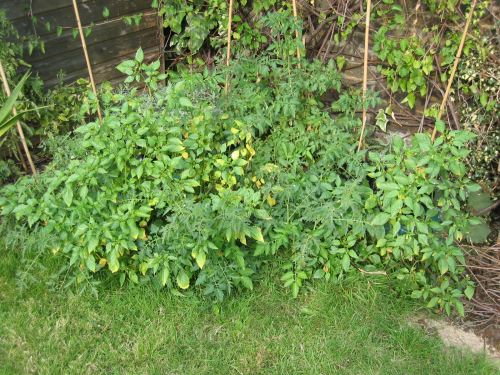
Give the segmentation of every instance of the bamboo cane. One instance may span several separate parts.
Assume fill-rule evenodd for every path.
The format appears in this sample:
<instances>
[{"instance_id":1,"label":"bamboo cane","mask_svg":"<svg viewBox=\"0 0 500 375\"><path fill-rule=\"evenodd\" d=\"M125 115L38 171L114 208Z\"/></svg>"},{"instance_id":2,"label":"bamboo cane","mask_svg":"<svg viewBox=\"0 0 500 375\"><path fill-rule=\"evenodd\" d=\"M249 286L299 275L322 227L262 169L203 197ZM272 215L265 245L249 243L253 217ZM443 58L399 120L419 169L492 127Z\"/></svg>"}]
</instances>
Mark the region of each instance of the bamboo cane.
<instances>
[{"instance_id":1,"label":"bamboo cane","mask_svg":"<svg viewBox=\"0 0 500 375\"><path fill-rule=\"evenodd\" d=\"M102 122L102 116L100 107L95 83L91 66L84 34L83 31L80 18L78 7L76 0L73 0L73 6L76 19L79 32L85 59L92 88L94 94L96 98L97 106L97 111L100 125Z\"/></svg>"},{"instance_id":2,"label":"bamboo cane","mask_svg":"<svg viewBox=\"0 0 500 375\"><path fill-rule=\"evenodd\" d=\"M298 16L296 0L292 0L293 15L296 22L298 20ZM299 46L297 46L297 58L299 61L298 65L300 69L300 61L301 55ZM295 32L296 36L296 40L299 41L299 33L297 29Z\"/></svg>"},{"instance_id":3,"label":"bamboo cane","mask_svg":"<svg viewBox=\"0 0 500 375\"><path fill-rule=\"evenodd\" d=\"M453 66L448 81L446 90L441 103L437 119L440 120L444 112L449 95L451 91L451 87L453 82L463 49L466 38L468 31L472 18L476 4L477 4L477 0L474 0L471 7L461 39L455 58ZM434 126L431 139L433 143L437 134L437 129L435 125Z\"/></svg>"},{"instance_id":4,"label":"bamboo cane","mask_svg":"<svg viewBox=\"0 0 500 375\"><path fill-rule=\"evenodd\" d=\"M233 0L229 0L228 22L227 46L226 65L227 66L229 66L230 62L231 54L231 39L232 29L233 7ZM227 94L229 87L229 72L226 76L225 89L225 93Z\"/></svg>"},{"instance_id":5,"label":"bamboo cane","mask_svg":"<svg viewBox=\"0 0 500 375\"><path fill-rule=\"evenodd\" d=\"M358 144L358 151L362 149L363 138L366 126L366 101L367 83L368 67L369 29L370 24L371 4L371 0L367 0L366 22L365 29L364 52L363 80L362 95L362 125L361 132Z\"/></svg>"},{"instance_id":6,"label":"bamboo cane","mask_svg":"<svg viewBox=\"0 0 500 375\"><path fill-rule=\"evenodd\" d=\"M36 169L30 152L28 147L20 121L18 120L16 123L17 130L24 150L29 163L32 174L36 176ZM8 98L11 94L10 88L7 79L2 63L0 61L0 76L2 80L4 91ZM15 105L12 110L13 115L16 116L17 112Z\"/></svg>"}]
</instances>

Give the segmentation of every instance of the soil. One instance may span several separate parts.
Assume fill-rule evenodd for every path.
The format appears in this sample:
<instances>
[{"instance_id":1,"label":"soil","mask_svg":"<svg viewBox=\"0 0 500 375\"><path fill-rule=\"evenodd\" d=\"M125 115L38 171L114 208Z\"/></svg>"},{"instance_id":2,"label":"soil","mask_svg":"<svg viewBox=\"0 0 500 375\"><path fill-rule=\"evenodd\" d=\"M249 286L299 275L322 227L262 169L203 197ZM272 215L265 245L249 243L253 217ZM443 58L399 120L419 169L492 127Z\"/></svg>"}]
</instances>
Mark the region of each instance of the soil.
<instances>
[{"instance_id":1,"label":"soil","mask_svg":"<svg viewBox=\"0 0 500 375\"><path fill-rule=\"evenodd\" d=\"M500 350L490 343L484 336L480 336L474 332L466 330L463 328L446 321L432 319L425 317L421 317L415 322L431 334L436 334L441 338L445 345L462 349L477 353L483 353L490 358L500 367ZM496 334L499 335L499 330L495 329Z\"/></svg>"}]
</instances>

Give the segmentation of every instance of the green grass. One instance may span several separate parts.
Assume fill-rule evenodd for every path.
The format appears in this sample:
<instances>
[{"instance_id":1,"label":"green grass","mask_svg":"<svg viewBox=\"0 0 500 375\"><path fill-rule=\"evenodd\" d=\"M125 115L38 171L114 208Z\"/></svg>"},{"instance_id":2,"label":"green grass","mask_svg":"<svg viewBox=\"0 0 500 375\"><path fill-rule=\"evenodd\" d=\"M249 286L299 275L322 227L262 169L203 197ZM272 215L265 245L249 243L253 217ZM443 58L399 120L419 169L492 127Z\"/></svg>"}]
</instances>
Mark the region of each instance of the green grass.
<instances>
[{"instance_id":1,"label":"green grass","mask_svg":"<svg viewBox=\"0 0 500 375\"><path fill-rule=\"evenodd\" d=\"M423 330L408 324L410 317L418 311L411 302L397 299L383 282L366 279L353 280L340 286L320 283L294 301L270 275L262 281L254 292L236 296L220 306L220 312L216 315L209 304L193 296L181 298L146 286L119 288L113 285L101 286L98 300L89 295L75 295L68 290L50 291L41 281L22 292L15 285L15 273L21 266L13 251L0 250L0 374L298 374L495 374L496 370L485 358L443 347L438 338L427 335Z\"/></svg>"}]
</instances>

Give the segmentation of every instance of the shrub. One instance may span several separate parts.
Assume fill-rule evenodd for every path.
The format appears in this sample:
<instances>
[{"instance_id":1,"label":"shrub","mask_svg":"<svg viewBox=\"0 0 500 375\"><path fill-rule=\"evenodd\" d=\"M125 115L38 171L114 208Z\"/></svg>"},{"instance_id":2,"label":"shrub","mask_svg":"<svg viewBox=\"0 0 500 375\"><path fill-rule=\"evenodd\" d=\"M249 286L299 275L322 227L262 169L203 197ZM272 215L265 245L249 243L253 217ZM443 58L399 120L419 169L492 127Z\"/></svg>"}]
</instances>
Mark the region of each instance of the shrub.
<instances>
[{"instance_id":1,"label":"shrub","mask_svg":"<svg viewBox=\"0 0 500 375\"><path fill-rule=\"evenodd\" d=\"M463 255L453 242L461 238L470 219L460 209L469 192L478 188L467 181L463 160L467 154L463 146L472 136L466 132L445 133L432 144L428 134L415 135L410 146L397 138L382 147L373 146L368 153L355 151L359 120L353 116L360 102L344 93L334 107L345 112L333 119L320 99L327 91L340 90L340 79L334 65L302 61L300 68L295 65L293 48L287 55L286 41L270 45L268 52L257 58L238 60L227 70L171 75L168 86L163 88L150 87L142 93L131 87L116 93L108 92L104 99L105 116L101 127L94 122L78 128L75 143L80 146L68 154L67 166L59 158L36 180L27 177L1 191L2 215L51 236L51 251L67 260L65 265L74 275L70 283L81 284L95 274L107 271L133 283L149 282L175 290L194 286L206 295L221 299L235 288L251 289L261 263L283 263L283 281L296 297L303 284L315 278L339 281L349 272L387 272L402 290L448 311L454 306L462 313L461 295L472 295L473 286L463 275ZM226 95L222 88L226 77L231 77L230 93Z\"/></svg>"}]
</instances>

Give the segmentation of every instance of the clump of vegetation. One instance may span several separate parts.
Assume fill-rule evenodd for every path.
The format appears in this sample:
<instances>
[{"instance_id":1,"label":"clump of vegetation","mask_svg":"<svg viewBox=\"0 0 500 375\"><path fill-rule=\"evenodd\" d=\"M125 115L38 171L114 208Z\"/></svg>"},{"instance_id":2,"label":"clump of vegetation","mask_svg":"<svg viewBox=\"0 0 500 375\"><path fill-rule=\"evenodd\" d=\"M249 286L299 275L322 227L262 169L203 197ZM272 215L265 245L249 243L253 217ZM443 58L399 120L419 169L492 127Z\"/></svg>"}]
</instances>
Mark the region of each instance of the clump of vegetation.
<instances>
[{"instance_id":1,"label":"clump of vegetation","mask_svg":"<svg viewBox=\"0 0 500 375\"><path fill-rule=\"evenodd\" d=\"M227 68L188 74L170 74L167 87L151 86L154 64L146 67L149 74L136 74L143 64L140 50L133 61L121 64L122 70L147 81L145 93L130 87L104 95L105 115L101 127L95 121L76 129L76 148L69 151L67 164L53 163L38 179L24 178L1 191L2 215L45 236L51 252L63 258L65 266L73 276L68 284L88 285L94 274L109 272L133 283L151 283L175 290L193 287L219 300L236 289L252 289L262 264L282 260L283 281L296 297L301 287L315 277L340 282L349 272L387 272L402 291L449 312L453 306L463 315L462 296L472 297L473 285L463 274L463 254L452 242L461 239L471 221L460 208L470 192L480 188L468 181L463 161L468 152L462 147L474 137L468 132L444 132L433 144L427 134L414 135L410 146L397 137L384 147L356 153L358 119L354 115L360 102L343 93L334 107L342 107L343 115L333 120L320 98L328 91L340 91L340 77L332 61L327 66L318 61L295 60L296 43L293 36L271 40L267 51L257 58L242 58ZM267 19L271 26L284 20L275 14ZM229 94L222 89L229 76L231 80Z\"/></svg>"},{"instance_id":2,"label":"clump of vegetation","mask_svg":"<svg viewBox=\"0 0 500 375\"><path fill-rule=\"evenodd\" d=\"M66 84L60 83L49 90L45 90L43 81L37 75L33 74L27 78L19 95L16 105L18 111L24 113L20 120L30 148L35 148L36 161L44 162L48 159L52 158L52 154L45 152L41 144L54 137L70 133L77 126L84 124L91 107L84 103L89 101L87 94L90 85L86 79L80 79L72 84ZM23 72L31 67L24 59L24 49L31 53L35 48L43 49L43 43L34 37L26 37L20 36L6 16L4 11L0 9L0 60L5 71L10 87L15 87L24 75ZM0 185L19 177L23 173L16 162L27 164L19 146L18 135L14 132L8 132L0 141L0 153L3 157L0 161ZM5 104L8 100L3 90L0 90L0 104Z\"/></svg>"}]
</instances>

